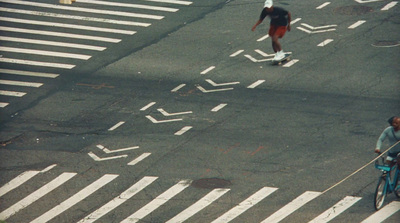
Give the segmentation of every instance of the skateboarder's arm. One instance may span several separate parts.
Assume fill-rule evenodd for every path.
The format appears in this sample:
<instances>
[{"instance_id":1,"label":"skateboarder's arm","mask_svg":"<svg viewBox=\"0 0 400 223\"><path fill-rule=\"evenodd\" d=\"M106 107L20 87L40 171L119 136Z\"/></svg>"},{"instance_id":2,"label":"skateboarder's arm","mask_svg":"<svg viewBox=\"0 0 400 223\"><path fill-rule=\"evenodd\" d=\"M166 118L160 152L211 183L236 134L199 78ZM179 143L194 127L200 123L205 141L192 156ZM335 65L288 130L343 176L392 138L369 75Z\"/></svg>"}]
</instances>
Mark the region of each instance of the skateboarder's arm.
<instances>
[{"instance_id":1,"label":"skateboarder's arm","mask_svg":"<svg viewBox=\"0 0 400 223\"><path fill-rule=\"evenodd\" d=\"M259 19L261 20L258 20L254 26L252 27L252 31L254 31L258 25L262 23L263 20Z\"/></svg>"}]
</instances>

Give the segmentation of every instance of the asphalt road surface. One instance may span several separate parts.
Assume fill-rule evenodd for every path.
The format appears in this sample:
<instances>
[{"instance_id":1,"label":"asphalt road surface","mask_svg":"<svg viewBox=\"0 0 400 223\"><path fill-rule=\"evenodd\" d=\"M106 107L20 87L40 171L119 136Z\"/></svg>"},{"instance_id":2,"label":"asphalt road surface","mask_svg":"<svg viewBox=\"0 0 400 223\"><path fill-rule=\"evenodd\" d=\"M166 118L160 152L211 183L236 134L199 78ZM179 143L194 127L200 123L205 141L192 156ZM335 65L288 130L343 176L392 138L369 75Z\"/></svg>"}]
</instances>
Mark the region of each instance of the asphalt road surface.
<instances>
[{"instance_id":1,"label":"asphalt road surface","mask_svg":"<svg viewBox=\"0 0 400 223\"><path fill-rule=\"evenodd\" d=\"M195 222L247 222L400 222L400 200L390 193L382 210L376 212L373 205L374 192L380 172L368 163L376 157L373 152L377 138L386 126L388 117L400 114L400 69L399 65L400 41L400 18L398 1L374 0L322 1L276 0L273 5L290 10L292 17L292 28L281 41L284 50L292 53L291 61L276 66L270 65L273 54L267 19L252 33L251 28L258 19L264 0L133 0L77 0L69 6L48 0L33 1L0 0L0 54L0 102L1 122L0 143L0 220L7 222Z\"/></svg>"}]
</instances>

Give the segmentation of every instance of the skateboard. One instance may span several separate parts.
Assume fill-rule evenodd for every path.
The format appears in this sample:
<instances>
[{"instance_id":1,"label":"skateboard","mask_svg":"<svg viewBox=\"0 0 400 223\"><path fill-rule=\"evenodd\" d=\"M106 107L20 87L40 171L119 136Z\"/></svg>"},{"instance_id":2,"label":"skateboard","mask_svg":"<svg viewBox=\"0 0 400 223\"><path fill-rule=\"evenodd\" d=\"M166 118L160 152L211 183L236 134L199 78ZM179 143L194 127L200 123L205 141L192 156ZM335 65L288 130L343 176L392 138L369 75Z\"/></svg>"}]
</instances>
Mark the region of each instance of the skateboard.
<instances>
[{"instance_id":1,"label":"skateboard","mask_svg":"<svg viewBox=\"0 0 400 223\"><path fill-rule=\"evenodd\" d=\"M281 62L289 61L291 58L291 53L285 53L285 57L280 60L272 60L272 65L279 65L283 63Z\"/></svg>"}]
</instances>

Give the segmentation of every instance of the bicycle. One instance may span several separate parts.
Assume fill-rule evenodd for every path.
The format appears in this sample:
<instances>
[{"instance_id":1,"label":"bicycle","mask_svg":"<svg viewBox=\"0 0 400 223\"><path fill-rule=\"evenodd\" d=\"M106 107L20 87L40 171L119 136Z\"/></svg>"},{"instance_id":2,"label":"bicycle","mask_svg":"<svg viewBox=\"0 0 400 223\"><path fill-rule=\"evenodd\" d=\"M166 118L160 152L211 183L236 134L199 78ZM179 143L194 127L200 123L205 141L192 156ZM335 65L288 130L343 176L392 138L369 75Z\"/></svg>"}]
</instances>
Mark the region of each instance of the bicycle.
<instances>
[{"instance_id":1,"label":"bicycle","mask_svg":"<svg viewBox=\"0 0 400 223\"><path fill-rule=\"evenodd\" d=\"M382 174L379 178L377 186L375 191L374 198L374 206L376 210L378 210L383 207L384 202L387 195L393 192L399 199L400 195L400 187L399 183L400 179L400 156L396 156L398 157L394 161L392 166L385 165L385 161L383 157L382 158L382 163L381 165L377 159L375 162L375 168L383 172L382 173ZM395 176L391 177L391 175L393 172Z\"/></svg>"}]
</instances>

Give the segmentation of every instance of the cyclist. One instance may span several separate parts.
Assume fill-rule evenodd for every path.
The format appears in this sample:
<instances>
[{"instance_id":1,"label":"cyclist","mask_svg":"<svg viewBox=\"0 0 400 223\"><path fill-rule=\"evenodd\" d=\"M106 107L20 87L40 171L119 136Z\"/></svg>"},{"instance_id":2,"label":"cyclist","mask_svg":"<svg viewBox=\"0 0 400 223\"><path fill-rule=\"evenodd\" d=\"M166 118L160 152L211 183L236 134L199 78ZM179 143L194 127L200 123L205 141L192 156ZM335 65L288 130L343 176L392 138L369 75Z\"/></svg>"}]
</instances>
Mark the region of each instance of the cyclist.
<instances>
[{"instance_id":1,"label":"cyclist","mask_svg":"<svg viewBox=\"0 0 400 223\"><path fill-rule=\"evenodd\" d=\"M380 153L381 147L383 142L387 137L389 142L390 146L392 146L397 143L394 147L390 149L387 155L386 162L390 165L391 165L393 160L397 158L397 156L400 152L400 143L397 142L400 141L400 118L396 116L392 116L387 122L391 125L385 129L380 136L377 142L375 151L376 153Z\"/></svg>"}]
</instances>

